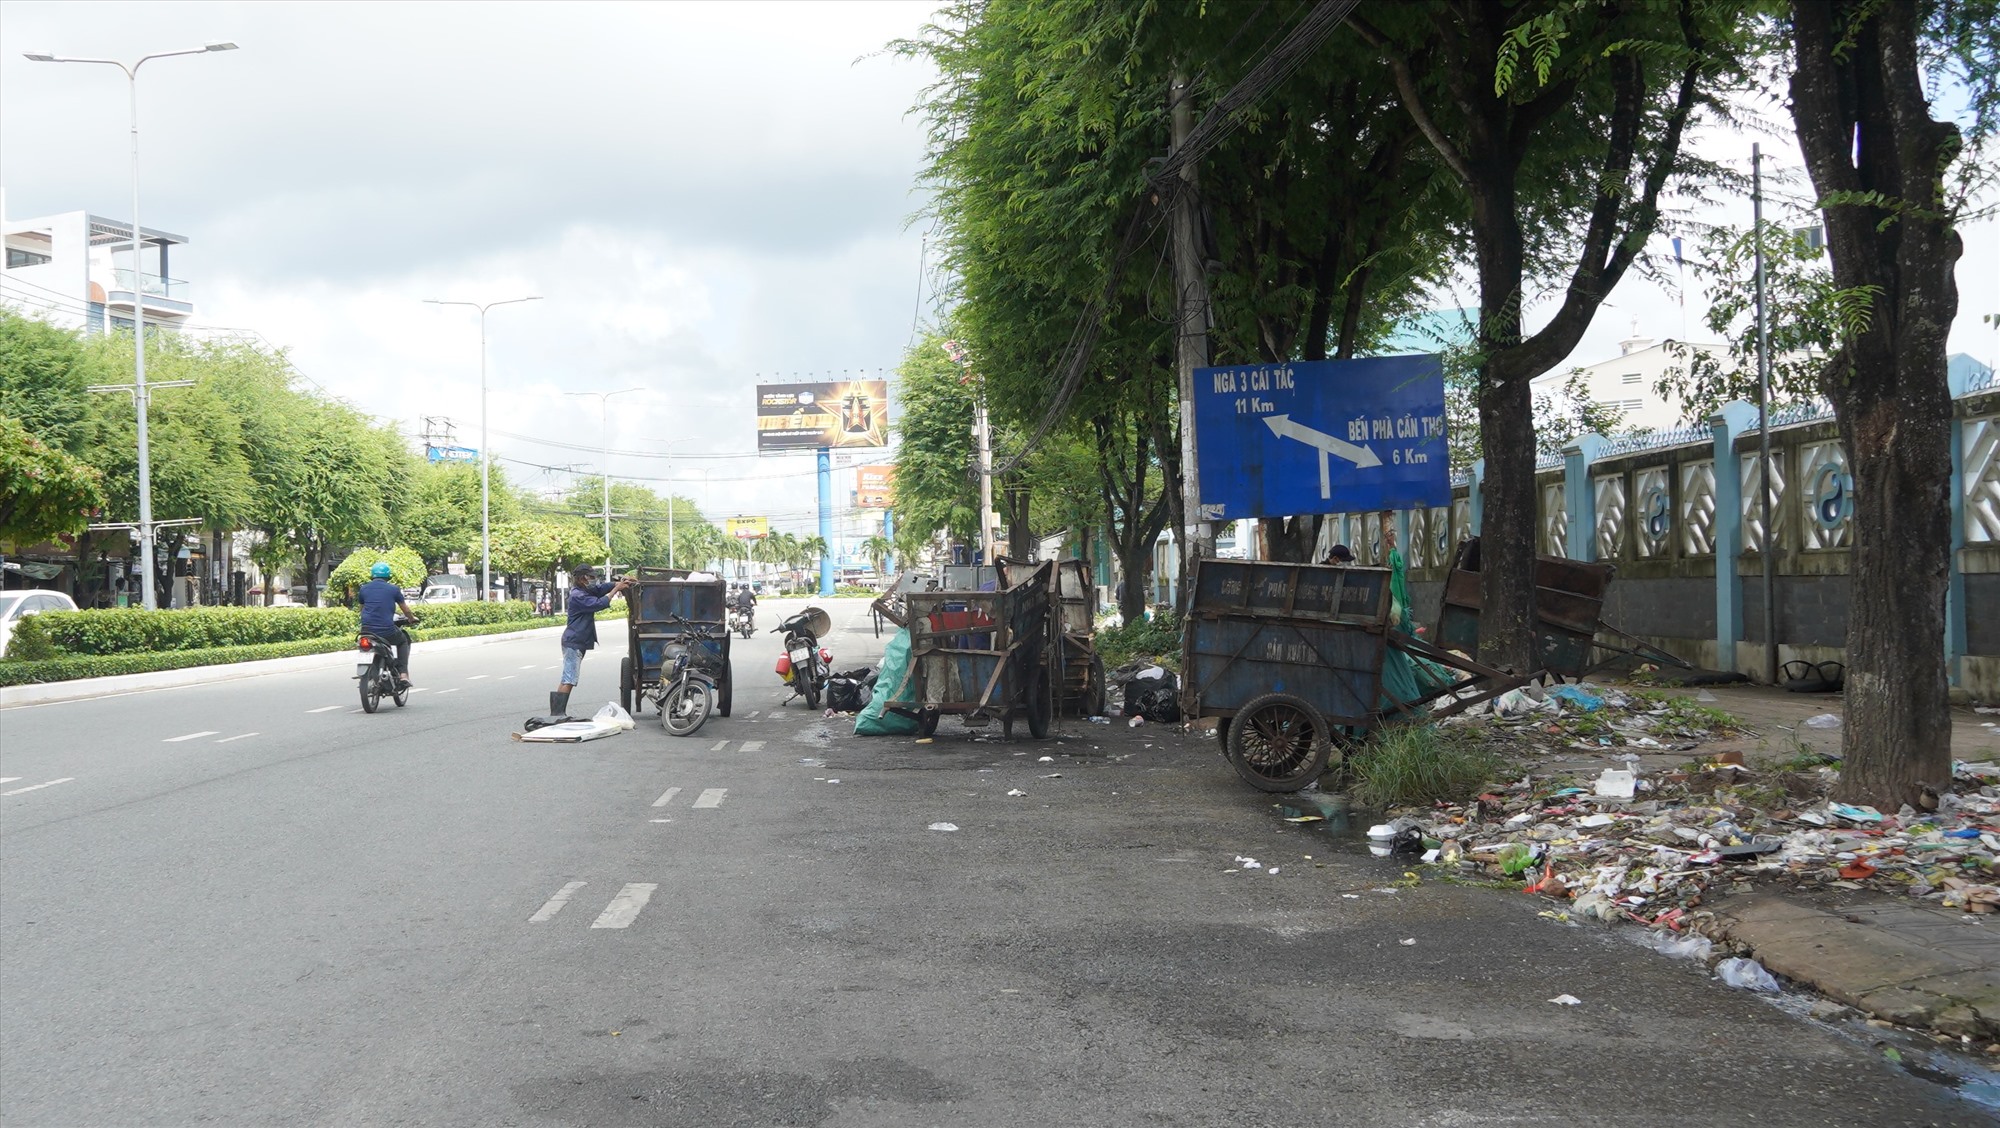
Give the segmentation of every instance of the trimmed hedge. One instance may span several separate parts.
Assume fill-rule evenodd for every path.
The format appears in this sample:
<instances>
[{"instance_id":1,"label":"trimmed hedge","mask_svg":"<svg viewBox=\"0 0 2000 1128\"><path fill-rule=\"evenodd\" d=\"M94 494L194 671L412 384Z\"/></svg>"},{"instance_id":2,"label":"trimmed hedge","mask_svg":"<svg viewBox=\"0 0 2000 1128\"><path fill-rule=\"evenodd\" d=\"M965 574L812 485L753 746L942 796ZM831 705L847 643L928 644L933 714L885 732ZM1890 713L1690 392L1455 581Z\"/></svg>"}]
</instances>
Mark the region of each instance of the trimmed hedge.
<instances>
[{"instance_id":1,"label":"trimmed hedge","mask_svg":"<svg viewBox=\"0 0 2000 1128\"><path fill-rule=\"evenodd\" d=\"M0 686L34 684L337 652L355 645L352 631L342 635L249 645L186 650L61 657L45 660L0 662ZM411 631L416 642L526 630L555 625L545 618L521 621L478 623Z\"/></svg>"},{"instance_id":2,"label":"trimmed hedge","mask_svg":"<svg viewBox=\"0 0 2000 1128\"><path fill-rule=\"evenodd\" d=\"M74 657L120 657L140 653L196 651L348 637L357 632L358 613L346 608L200 607L180 610L152 611L132 608L43 613L25 619L16 626L6 655L9 660L40 661ZM430 628L528 621L534 618L533 608L523 600L500 603L452 603L419 605L416 609L421 620Z\"/></svg>"}]
</instances>

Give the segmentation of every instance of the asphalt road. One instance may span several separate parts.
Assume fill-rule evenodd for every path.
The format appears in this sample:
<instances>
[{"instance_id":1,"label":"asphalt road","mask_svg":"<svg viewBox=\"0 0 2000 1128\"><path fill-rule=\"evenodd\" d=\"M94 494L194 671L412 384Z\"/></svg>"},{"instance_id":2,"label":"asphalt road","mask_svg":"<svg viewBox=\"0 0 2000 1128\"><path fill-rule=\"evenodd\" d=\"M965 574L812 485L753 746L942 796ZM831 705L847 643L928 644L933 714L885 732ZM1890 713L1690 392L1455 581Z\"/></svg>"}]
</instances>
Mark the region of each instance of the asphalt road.
<instances>
[{"instance_id":1,"label":"asphalt road","mask_svg":"<svg viewBox=\"0 0 2000 1128\"><path fill-rule=\"evenodd\" d=\"M1203 738L1064 720L1052 741L979 739L948 719L934 744L850 735L850 723L780 705L773 635L737 642L735 714L677 741L653 723L588 745L522 745L508 735L545 706L559 654L554 634L415 657L411 706L363 716L344 670L305 672L0 712L0 1119L9 1125L1300 1125L1897 1125L1990 1123L1980 1109L1891 1068L1866 1043L1799 1019L1607 932L1538 919L1533 899L1432 883L1397 889L1400 870L1280 820L1268 799L1242 788ZM879 651L861 601L833 602L835 668L872 662ZM614 697L620 642L588 658L573 713Z\"/></svg>"}]
</instances>

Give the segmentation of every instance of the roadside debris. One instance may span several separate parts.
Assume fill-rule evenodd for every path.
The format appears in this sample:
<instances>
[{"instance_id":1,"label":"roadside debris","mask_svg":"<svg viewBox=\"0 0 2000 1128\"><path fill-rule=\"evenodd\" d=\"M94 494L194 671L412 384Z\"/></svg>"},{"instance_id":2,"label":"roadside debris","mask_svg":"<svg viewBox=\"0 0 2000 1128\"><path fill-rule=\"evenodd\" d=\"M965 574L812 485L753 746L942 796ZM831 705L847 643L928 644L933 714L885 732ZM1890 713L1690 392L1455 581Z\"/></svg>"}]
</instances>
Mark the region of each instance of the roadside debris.
<instances>
[{"instance_id":1,"label":"roadside debris","mask_svg":"<svg viewBox=\"0 0 2000 1128\"><path fill-rule=\"evenodd\" d=\"M1733 957L1720 961L1714 968L1717 977L1731 987L1769 993L1779 992L1780 986L1776 980L1757 960L1741 957Z\"/></svg>"},{"instance_id":2,"label":"roadside debris","mask_svg":"<svg viewBox=\"0 0 2000 1128\"><path fill-rule=\"evenodd\" d=\"M936 822L929 824L928 829L933 831L948 832L955 832L960 829L956 824L949 822Z\"/></svg>"},{"instance_id":3,"label":"roadside debris","mask_svg":"<svg viewBox=\"0 0 2000 1128\"><path fill-rule=\"evenodd\" d=\"M1574 996L1564 993L1548 1000L1551 1003L1564 1006L1576 1006L1581 1005L1582 1000Z\"/></svg>"}]
</instances>

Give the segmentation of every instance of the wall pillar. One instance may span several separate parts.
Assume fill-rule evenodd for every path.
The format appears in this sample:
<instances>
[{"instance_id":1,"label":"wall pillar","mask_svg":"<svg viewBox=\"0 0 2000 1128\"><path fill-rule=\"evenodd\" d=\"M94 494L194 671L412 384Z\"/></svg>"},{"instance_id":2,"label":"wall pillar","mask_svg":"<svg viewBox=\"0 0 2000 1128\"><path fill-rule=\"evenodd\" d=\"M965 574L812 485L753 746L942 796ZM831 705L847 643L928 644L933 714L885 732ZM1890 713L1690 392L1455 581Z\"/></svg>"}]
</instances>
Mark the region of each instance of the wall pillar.
<instances>
[{"instance_id":1,"label":"wall pillar","mask_svg":"<svg viewBox=\"0 0 2000 1128\"><path fill-rule=\"evenodd\" d=\"M1741 467L1735 449L1736 439L1757 421L1757 407L1740 400L1725 405L1709 419L1714 437L1714 471L1716 495L1714 542L1716 581L1717 668L1734 671L1737 667L1737 644L1743 640L1742 584L1737 565L1743 548Z\"/></svg>"},{"instance_id":2,"label":"wall pillar","mask_svg":"<svg viewBox=\"0 0 2000 1128\"><path fill-rule=\"evenodd\" d=\"M1599 435L1592 434L1579 437L1562 450L1564 461L1564 489L1567 530L1567 557L1587 562L1596 560L1594 495L1589 470L1609 441Z\"/></svg>"},{"instance_id":3,"label":"wall pillar","mask_svg":"<svg viewBox=\"0 0 2000 1128\"><path fill-rule=\"evenodd\" d=\"M1962 567L1962 551L1965 546L1965 476L1964 425L1955 415L1949 422L1950 475L1948 500L1950 545L1947 562L1947 596L1944 647L1948 681L1953 686L1961 684L1961 660L1967 649L1967 619L1965 579ZM1971 372L1968 368L1948 376L1948 388L1955 408L1957 399L1967 393Z\"/></svg>"}]
</instances>

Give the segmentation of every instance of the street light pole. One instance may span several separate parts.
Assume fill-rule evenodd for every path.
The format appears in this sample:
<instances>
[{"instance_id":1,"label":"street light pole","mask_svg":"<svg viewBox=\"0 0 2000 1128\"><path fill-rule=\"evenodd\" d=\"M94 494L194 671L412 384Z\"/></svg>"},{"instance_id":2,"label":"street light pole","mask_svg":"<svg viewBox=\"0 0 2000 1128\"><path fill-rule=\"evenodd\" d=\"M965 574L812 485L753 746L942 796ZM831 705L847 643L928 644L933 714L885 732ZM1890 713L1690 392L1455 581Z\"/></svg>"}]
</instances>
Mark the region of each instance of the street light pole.
<instances>
[{"instance_id":1,"label":"street light pole","mask_svg":"<svg viewBox=\"0 0 2000 1128\"><path fill-rule=\"evenodd\" d=\"M486 314L490 308L501 305L541 300L539 295L483 303L449 300L425 299L426 303L444 306L463 306L478 309L480 317L480 379L481 543L482 568L481 599L491 599L490 534L490 462L487 426L487 353Z\"/></svg>"},{"instance_id":2,"label":"street light pole","mask_svg":"<svg viewBox=\"0 0 2000 1128\"><path fill-rule=\"evenodd\" d=\"M610 392L567 392L566 395L581 396L594 396L600 399L602 421L603 463L601 469L603 492L603 513L605 556L607 579L612 566L611 529L611 507L610 498L608 402L612 396L645 390L636 387ZM671 523L671 502L668 516Z\"/></svg>"},{"instance_id":3,"label":"street light pole","mask_svg":"<svg viewBox=\"0 0 2000 1128\"><path fill-rule=\"evenodd\" d=\"M664 444L666 448L668 478L667 485L667 498L669 537L669 568L677 567L675 543L675 524L672 470L672 457L673 449L676 445L691 440L685 438L669 441Z\"/></svg>"},{"instance_id":4,"label":"street light pole","mask_svg":"<svg viewBox=\"0 0 2000 1128\"><path fill-rule=\"evenodd\" d=\"M148 414L149 400L145 371L144 296L140 202L138 106L136 78L141 66L152 59L237 50L234 42L216 41L199 48L145 55L129 65L112 59L62 57L44 52L24 52L30 61L110 65L118 67L128 78L132 177L132 209L131 220L133 317L135 357L134 394L137 426L138 530L140 539L142 606L148 610L157 610L154 570L155 527L152 519Z\"/></svg>"}]
</instances>

